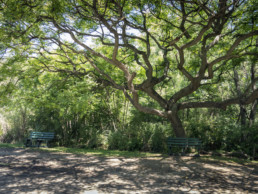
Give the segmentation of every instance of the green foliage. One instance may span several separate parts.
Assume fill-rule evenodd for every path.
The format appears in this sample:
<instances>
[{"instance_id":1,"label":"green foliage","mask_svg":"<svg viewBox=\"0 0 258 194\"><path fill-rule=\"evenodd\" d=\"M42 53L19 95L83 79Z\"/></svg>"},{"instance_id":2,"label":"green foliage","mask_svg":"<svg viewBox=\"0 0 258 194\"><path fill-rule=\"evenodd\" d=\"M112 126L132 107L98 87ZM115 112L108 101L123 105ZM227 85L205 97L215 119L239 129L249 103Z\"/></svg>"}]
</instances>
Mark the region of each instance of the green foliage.
<instances>
[{"instance_id":1,"label":"green foliage","mask_svg":"<svg viewBox=\"0 0 258 194\"><path fill-rule=\"evenodd\" d=\"M258 154L258 149L257 145L258 139L258 126L257 124L251 127L242 127L236 126L233 128L228 129L227 133L225 137L225 148L223 149L231 151L234 150L240 151L249 155L249 156L253 156L253 154L257 154Z\"/></svg>"},{"instance_id":2,"label":"green foliage","mask_svg":"<svg viewBox=\"0 0 258 194\"><path fill-rule=\"evenodd\" d=\"M240 126L237 122L237 115L232 114L237 110L232 107L232 109L222 113L215 110L211 113L207 109L207 112L202 114L198 113L196 118L192 117L186 124L189 137L197 137L201 139L203 143L203 149L208 150L224 150L229 152L236 151L247 154L251 157L257 157L258 155L257 145L258 139L258 128L257 123L251 127L245 126ZM195 120L198 119L198 122Z\"/></svg>"},{"instance_id":3,"label":"green foliage","mask_svg":"<svg viewBox=\"0 0 258 194\"><path fill-rule=\"evenodd\" d=\"M27 132L28 125L27 124L27 116L26 109L25 109L21 107L17 107L16 111L14 112L8 112L8 115L6 115L6 113L1 112L5 118L6 120L4 126L1 126L0 139L1 142L6 143L16 143L14 142L22 143L27 135L28 135ZM1 129L5 126L5 130Z\"/></svg>"},{"instance_id":4,"label":"green foliage","mask_svg":"<svg viewBox=\"0 0 258 194\"><path fill-rule=\"evenodd\" d=\"M159 122L154 123L152 122L145 122L141 121L143 122L132 123L124 129L115 131L110 133L108 140L108 144L110 149L126 150L130 151L139 150L144 151L161 152L165 152L166 150L166 140L170 133L171 135L171 127L163 124Z\"/></svg>"}]
</instances>

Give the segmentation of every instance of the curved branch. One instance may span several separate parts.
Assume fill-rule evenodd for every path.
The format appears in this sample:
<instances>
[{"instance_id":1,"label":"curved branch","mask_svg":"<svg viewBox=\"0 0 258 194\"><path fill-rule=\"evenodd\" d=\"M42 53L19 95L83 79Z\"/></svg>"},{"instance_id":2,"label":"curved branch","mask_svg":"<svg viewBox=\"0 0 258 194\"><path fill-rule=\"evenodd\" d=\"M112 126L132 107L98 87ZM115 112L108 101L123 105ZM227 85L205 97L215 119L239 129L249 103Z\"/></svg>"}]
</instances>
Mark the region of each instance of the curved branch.
<instances>
[{"instance_id":1,"label":"curved branch","mask_svg":"<svg viewBox=\"0 0 258 194\"><path fill-rule=\"evenodd\" d=\"M239 104L241 99L241 103L244 105L250 104L251 103L255 101L258 97L258 89L256 89L248 96L244 98L234 98L219 102L210 101L200 102L192 102L180 103L179 106L179 110L189 108L218 108L223 109L225 110L227 106L235 104Z\"/></svg>"},{"instance_id":2,"label":"curved branch","mask_svg":"<svg viewBox=\"0 0 258 194\"><path fill-rule=\"evenodd\" d=\"M126 90L124 90L124 94L129 100L133 105L136 108L140 111L142 112L151 114L159 116L166 118L167 116L165 112L155 109L154 109L147 107L142 106L139 102L138 95L136 93L132 95L134 96L132 97L128 94Z\"/></svg>"}]
</instances>

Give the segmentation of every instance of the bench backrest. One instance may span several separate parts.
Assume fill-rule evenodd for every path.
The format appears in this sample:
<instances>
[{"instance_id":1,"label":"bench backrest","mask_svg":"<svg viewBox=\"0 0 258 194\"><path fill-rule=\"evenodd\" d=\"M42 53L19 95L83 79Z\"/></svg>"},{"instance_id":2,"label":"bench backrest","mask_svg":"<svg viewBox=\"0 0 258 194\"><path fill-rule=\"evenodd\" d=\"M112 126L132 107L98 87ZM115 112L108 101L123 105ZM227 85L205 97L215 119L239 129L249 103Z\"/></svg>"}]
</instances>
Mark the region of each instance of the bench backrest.
<instances>
[{"instance_id":1,"label":"bench backrest","mask_svg":"<svg viewBox=\"0 0 258 194\"><path fill-rule=\"evenodd\" d=\"M30 138L33 139L39 139L43 140L48 139L52 139L54 138L54 134L56 133L52 132L31 132L30 134Z\"/></svg>"},{"instance_id":2,"label":"bench backrest","mask_svg":"<svg viewBox=\"0 0 258 194\"><path fill-rule=\"evenodd\" d=\"M188 146L197 146L201 145L202 141L197 138L177 138L169 137L167 140L168 145L176 145L181 146L179 145L183 146L185 145Z\"/></svg>"},{"instance_id":3,"label":"bench backrest","mask_svg":"<svg viewBox=\"0 0 258 194\"><path fill-rule=\"evenodd\" d=\"M202 144L201 140L200 140L197 138L188 138L188 145L191 146L197 146Z\"/></svg>"},{"instance_id":4,"label":"bench backrest","mask_svg":"<svg viewBox=\"0 0 258 194\"><path fill-rule=\"evenodd\" d=\"M187 143L187 138L175 138L169 137L167 141L168 144L171 145L186 145Z\"/></svg>"}]
</instances>

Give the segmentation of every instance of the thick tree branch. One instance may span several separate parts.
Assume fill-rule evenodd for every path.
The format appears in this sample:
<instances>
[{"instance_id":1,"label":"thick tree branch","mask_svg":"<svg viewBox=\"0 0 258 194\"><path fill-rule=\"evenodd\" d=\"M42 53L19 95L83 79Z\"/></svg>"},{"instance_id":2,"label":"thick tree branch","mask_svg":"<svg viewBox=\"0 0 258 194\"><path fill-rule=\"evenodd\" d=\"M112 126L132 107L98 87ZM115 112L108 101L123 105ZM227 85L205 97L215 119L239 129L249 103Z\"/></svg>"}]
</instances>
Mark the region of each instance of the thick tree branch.
<instances>
[{"instance_id":1,"label":"thick tree branch","mask_svg":"<svg viewBox=\"0 0 258 194\"><path fill-rule=\"evenodd\" d=\"M258 97L258 89L257 89L253 91L249 96L241 98L234 98L219 102L212 101L196 102L188 102L180 103L179 105L179 109L194 108L215 108L226 109L226 107L235 104L239 104L241 99L243 105L246 105L251 103L255 101Z\"/></svg>"}]
</instances>

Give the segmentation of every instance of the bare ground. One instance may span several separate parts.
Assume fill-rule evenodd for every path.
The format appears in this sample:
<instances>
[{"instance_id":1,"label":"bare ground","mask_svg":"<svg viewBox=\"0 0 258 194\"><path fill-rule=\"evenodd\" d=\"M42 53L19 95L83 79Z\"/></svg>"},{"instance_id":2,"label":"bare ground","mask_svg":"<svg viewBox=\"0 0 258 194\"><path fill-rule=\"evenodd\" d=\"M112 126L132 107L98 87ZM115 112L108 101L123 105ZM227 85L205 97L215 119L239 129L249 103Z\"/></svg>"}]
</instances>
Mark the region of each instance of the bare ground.
<instances>
[{"instance_id":1,"label":"bare ground","mask_svg":"<svg viewBox=\"0 0 258 194\"><path fill-rule=\"evenodd\" d=\"M160 157L152 158L134 158L112 157L101 157L86 155L79 155L59 153L52 153L33 150L33 151L20 148L0 148L0 194L9 193L258 193L258 166L254 165L250 166L231 163L205 162L199 159L188 157L172 157L164 158Z\"/></svg>"}]
</instances>

